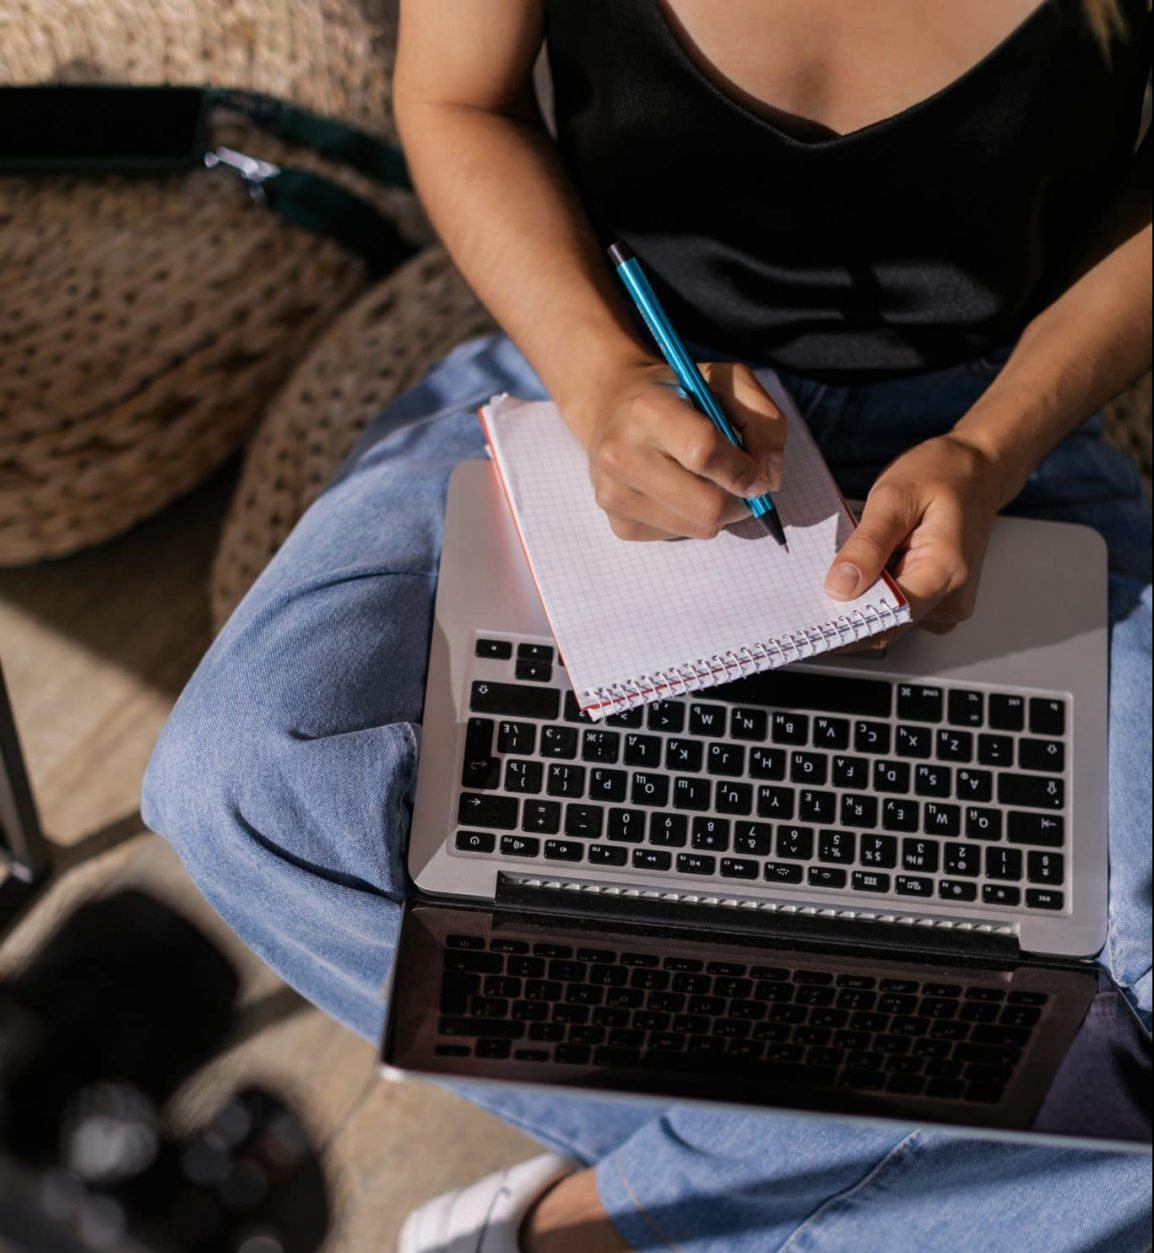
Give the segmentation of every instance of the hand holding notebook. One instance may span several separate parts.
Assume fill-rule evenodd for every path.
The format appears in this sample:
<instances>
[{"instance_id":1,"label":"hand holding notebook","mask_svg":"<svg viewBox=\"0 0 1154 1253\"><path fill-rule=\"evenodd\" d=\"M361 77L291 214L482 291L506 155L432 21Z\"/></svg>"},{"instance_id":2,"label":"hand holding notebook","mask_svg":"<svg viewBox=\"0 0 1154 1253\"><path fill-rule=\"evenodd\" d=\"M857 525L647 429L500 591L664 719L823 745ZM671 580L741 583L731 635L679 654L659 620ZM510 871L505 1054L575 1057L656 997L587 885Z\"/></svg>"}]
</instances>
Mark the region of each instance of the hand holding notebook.
<instances>
[{"instance_id":1,"label":"hand holding notebook","mask_svg":"<svg viewBox=\"0 0 1154 1253\"><path fill-rule=\"evenodd\" d=\"M708 543L631 544L615 538L595 498L584 453L555 406L497 398L482 412L486 433L555 636L581 706L598 719L654 701L676 697L826 653L909 622L909 608L895 584L885 579L854 603L837 603L825 593L824 584L830 565L856 525L802 418L774 375L760 377L791 423L778 508L788 528L788 554L754 517Z\"/></svg>"}]
</instances>

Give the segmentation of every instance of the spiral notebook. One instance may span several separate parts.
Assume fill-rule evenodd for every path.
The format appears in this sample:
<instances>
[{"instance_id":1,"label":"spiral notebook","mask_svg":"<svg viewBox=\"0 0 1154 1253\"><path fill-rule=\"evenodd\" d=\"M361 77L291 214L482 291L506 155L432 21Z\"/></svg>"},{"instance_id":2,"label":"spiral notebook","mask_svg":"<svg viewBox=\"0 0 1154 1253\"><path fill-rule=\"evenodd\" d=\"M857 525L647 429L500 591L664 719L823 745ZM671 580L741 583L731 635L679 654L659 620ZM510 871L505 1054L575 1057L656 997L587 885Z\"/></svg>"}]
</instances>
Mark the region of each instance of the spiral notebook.
<instances>
[{"instance_id":1,"label":"spiral notebook","mask_svg":"<svg viewBox=\"0 0 1154 1253\"><path fill-rule=\"evenodd\" d=\"M855 527L855 521L805 423L774 375L761 377L791 422L782 490L775 498L788 532L789 550L782 549L752 518L709 542L630 543L616 539L595 499L585 453L553 405L497 397L481 412L486 436L550 622L580 706L596 720L815 657L909 622L909 607L895 584L887 577L856 603L835 603L824 593L824 582L834 558Z\"/></svg>"}]
</instances>

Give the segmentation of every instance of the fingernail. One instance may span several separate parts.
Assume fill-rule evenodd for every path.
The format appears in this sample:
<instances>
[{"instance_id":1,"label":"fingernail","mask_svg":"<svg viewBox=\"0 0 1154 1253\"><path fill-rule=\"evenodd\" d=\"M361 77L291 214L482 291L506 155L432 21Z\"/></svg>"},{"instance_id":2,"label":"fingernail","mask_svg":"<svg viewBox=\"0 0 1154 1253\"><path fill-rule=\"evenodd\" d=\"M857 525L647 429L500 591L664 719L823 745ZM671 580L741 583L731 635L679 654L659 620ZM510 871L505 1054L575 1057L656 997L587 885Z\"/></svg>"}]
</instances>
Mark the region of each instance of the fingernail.
<instances>
[{"instance_id":1,"label":"fingernail","mask_svg":"<svg viewBox=\"0 0 1154 1253\"><path fill-rule=\"evenodd\" d=\"M845 601L856 599L862 580L862 574L855 565L844 563L835 567L828 577L826 584L826 589L829 595L836 600Z\"/></svg>"},{"instance_id":2,"label":"fingernail","mask_svg":"<svg viewBox=\"0 0 1154 1253\"><path fill-rule=\"evenodd\" d=\"M770 483L770 491L779 491L782 487L784 464L784 456L780 453L773 453L766 458L765 470Z\"/></svg>"}]
</instances>

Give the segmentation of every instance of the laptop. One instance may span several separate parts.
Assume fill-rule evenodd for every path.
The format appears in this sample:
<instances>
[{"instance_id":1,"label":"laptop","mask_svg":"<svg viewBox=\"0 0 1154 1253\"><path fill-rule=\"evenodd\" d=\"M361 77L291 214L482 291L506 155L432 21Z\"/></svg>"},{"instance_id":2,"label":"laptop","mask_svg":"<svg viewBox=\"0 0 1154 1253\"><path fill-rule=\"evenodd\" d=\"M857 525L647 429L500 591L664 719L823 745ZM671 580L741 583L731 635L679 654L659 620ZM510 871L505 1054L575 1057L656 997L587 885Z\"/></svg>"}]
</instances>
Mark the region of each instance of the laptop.
<instances>
[{"instance_id":1,"label":"laptop","mask_svg":"<svg viewBox=\"0 0 1154 1253\"><path fill-rule=\"evenodd\" d=\"M1107 912L1107 551L1094 531L1060 524L999 520L976 618L948 639L915 632L884 655L835 657L743 680L682 701L664 702L595 724L577 706L492 465L465 463L451 480L408 866L416 891L404 911L382 1059L387 1077L514 1085L667 1103L674 1101L947 1126L966 1132L1150 1150L1150 1040L1126 999L1092 960L1105 943Z\"/></svg>"}]
</instances>

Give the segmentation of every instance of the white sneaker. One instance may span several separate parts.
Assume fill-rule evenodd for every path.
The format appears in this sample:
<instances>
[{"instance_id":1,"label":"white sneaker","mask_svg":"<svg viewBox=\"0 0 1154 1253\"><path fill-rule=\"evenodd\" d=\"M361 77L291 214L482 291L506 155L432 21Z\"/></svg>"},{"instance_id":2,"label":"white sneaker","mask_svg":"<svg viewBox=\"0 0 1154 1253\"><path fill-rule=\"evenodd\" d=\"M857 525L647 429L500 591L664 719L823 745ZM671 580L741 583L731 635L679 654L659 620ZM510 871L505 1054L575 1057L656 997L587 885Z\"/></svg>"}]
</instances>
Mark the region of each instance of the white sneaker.
<instances>
[{"instance_id":1,"label":"white sneaker","mask_svg":"<svg viewBox=\"0 0 1154 1253\"><path fill-rule=\"evenodd\" d=\"M523 1253L520 1241L521 1229L532 1208L549 1190L580 1169L578 1162L557 1156L545 1156L493 1176L469 1188L437 1198L409 1218L400 1236L398 1253Z\"/></svg>"}]
</instances>

